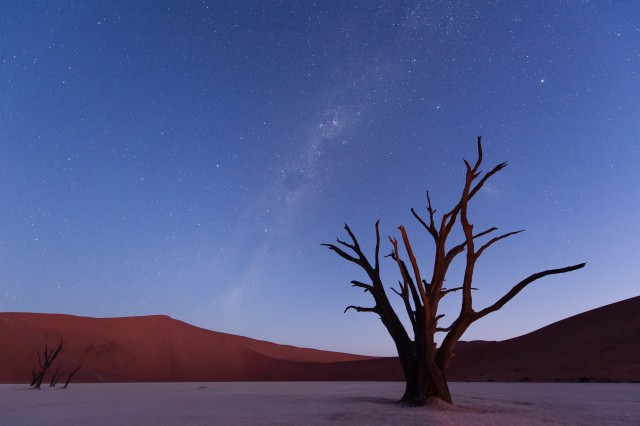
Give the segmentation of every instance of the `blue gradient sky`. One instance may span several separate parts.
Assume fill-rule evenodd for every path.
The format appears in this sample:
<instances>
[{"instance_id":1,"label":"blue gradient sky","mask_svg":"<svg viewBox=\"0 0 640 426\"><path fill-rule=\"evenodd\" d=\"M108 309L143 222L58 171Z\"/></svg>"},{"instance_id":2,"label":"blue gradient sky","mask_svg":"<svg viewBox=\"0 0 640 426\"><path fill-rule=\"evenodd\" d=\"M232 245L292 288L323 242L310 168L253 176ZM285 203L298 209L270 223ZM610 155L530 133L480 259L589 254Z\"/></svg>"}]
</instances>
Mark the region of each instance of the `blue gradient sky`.
<instances>
[{"instance_id":1,"label":"blue gradient sky","mask_svg":"<svg viewBox=\"0 0 640 426\"><path fill-rule=\"evenodd\" d=\"M470 217L478 229L497 225L504 232L523 228L528 231L495 246L477 265L475 306L482 309L532 272L587 261L586 269L536 282L502 310L474 324L464 339L502 339L516 336L577 313L638 294L640 191L640 6L634 1L364 1L344 2L112 2L5 1L0 6L0 254L0 311L52 312L94 316L164 314L206 328L294 345L377 355L393 355L393 344L374 314L342 313L348 304L368 305L369 297L347 283L363 274L320 245L343 235L342 224L348 222L371 253L375 220L381 219L382 235L397 235L396 226L406 224L428 275L432 241L411 216L411 206L423 212L427 188L441 213L458 200L464 177L463 158L474 159L476 135L483 134L487 168L506 160L510 166L488 183L471 207ZM391 259L381 263L389 287L399 278ZM458 296L449 296L447 319L456 313ZM448 280L455 284L462 274L458 263Z\"/></svg>"}]
</instances>

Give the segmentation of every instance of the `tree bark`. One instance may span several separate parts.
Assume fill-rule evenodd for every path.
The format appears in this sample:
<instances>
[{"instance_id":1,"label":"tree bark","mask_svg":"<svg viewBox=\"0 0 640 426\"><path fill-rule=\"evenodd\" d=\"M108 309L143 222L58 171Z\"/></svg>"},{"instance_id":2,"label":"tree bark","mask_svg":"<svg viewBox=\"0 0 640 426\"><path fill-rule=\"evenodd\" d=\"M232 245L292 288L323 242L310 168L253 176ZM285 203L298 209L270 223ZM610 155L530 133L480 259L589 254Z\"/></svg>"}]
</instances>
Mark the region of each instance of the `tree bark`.
<instances>
[{"instance_id":1,"label":"tree bark","mask_svg":"<svg viewBox=\"0 0 640 426\"><path fill-rule=\"evenodd\" d=\"M429 399L434 398L442 400L448 403L452 403L452 399L445 372L435 365L435 360L428 360L426 356L419 356L415 352L412 357L400 358L405 376L405 391L400 402L413 406L423 406ZM429 364L434 365L429 369Z\"/></svg>"}]
</instances>

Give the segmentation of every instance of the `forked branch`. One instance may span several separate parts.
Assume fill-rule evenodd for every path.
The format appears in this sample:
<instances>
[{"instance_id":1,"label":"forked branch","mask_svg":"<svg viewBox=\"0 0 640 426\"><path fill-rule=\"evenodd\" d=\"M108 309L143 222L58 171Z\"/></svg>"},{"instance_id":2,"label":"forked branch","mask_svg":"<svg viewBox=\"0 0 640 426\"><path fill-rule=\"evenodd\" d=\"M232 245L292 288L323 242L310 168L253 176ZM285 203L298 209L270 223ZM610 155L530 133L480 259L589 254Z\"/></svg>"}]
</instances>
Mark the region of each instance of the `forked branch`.
<instances>
[{"instance_id":1,"label":"forked branch","mask_svg":"<svg viewBox=\"0 0 640 426\"><path fill-rule=\"evenodd\" d=\"M323 243L322 246L326 246L327 247L331 250L335 252L341 257L351 262L359 265L362 266L362 260L351 255L347 253L333 244Z\"/></svg>"},{"instance_id":2,"label":"forked branch","mask_svg":"<svg viewBox=\"0 0 640 426\"><path fill-rule=\"evenodd\" d=\"M457 215L461 212L463 205L471 200L483 186L489 178L503 169L507 166L506 161L497 165L483 176L475 185L471 185L474 180L482 174L477 172L482 162L482 151L481 136L478 136L477 140L478 152L478 156L473 169L467 160L463 160L467 168L467 183L469 186L465 188L466 197L463 197L454 208L443 216L441 220L440 231L440 236L444 235L445 240L453 227L457 220Z\"/></svg>"},{"instance_id":3,"label":"forked branch","mask_svg":"<svg viewBox=\"0 0 640 426\"><path fill-rule=\"evenodd\" d=\"M448 251L446 258L447 265L451 263L456 256L461 253L465 249L467 245L467 241L465 241L455 246ZM474 235L473 234L473 239L479 238L492 232L497 230L496 226L491 228Z\"/></svg>"},{"instance_id":4,"label":"forked branch","mask_svg":"<svg viewBox=\"0 0 640 426\"><path fill-rule=\"evenodd\" d=\"M438 238L438 232L435 226L435 216L436 210L432 208L429 192L427 190L427 210L429 214L429 224L426 223L416 212L412 207L411 211L414 217L421 223L434 239L437 244Z\"/></svg>"}]
</instances>

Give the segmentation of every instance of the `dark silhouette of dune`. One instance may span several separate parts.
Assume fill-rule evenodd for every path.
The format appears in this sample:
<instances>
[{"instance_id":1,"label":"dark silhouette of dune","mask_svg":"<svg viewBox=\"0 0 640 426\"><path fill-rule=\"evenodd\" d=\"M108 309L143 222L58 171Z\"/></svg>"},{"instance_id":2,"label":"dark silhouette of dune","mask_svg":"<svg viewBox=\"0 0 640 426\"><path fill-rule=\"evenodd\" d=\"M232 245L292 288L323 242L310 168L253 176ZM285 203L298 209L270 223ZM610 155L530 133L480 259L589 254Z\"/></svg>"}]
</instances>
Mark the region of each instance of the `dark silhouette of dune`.
<instances>
[{"instance_id":1,"label":"dark silhouette of dune","mask_svg":"<svg viewBox=\"0 0 640 426\"><path fill-rule=\"evenodd\" d=\"M287 346L198 328L166 316L151 316L103 319L54 314L0 313L0 383L27 383L31 378L31 369L37 365L36 351L42 351L46 344L55 345L61 335L65 342L64 351L59 358L67 370L83 365L73 381L92 382L194 381L403 380L398 358L378 358ZM450 380L493 381L577 381L581 380L616 381L640 381L640 296L568 318L523 336L500 342L460 342L448 374Z\"/></svg>"},{"instance_id":2,"label":"dark silhouette of dune","mask_svg":"<svg viewBox=\"0 0 640 426\"><path fill-rule=\"evenodd\" d=\"M485 381L489 380L504 381L640 381L640 297L635 297L573 316L519 337L499 342L462 342L448 371L448 377L453 380Z\"/></svg>"}]
</instances>

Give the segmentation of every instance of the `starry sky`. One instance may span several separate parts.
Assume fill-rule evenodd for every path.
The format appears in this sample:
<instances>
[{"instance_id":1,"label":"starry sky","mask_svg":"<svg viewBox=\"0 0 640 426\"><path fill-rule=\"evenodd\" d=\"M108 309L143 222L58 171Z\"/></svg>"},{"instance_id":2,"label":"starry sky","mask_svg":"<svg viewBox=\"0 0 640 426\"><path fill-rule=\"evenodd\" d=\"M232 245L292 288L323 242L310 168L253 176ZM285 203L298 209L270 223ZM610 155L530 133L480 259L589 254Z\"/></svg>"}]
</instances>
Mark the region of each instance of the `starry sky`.
<instances>
[{"instance_id":1,"label":"starry sky","mask_svg":"<svg viewBox=\"0 0 640 426\"><path fill-rule=\"evenodd\" d=\"M463 158L474 160L476 135L483 135L486 170L504 160L510 164L474 198L469 214L477 229L527 230L494 246L477 264L473 305L479 310L494 301L524 277L541 270L588 262L586 269L536 282L500 311L475 323L463 338L493 340L513 337L585 310L638 295L640 191L640 6L634 1L232 1L72 1L4 1L0 9L0 311L51 312L102 317L165 314L201 327L292 345L373 355L394 355L394 346L375 314L342 311L348 304L369 305L369 295L349 286L352 279L365 279L362 272L319 244L346 237L342 225L349 222L367 253L374 253L374 222L380 218L382 235L398 235L397 226L405 224L427 276L433 253L432 240L409 213L412 206L424 214L427 189L439 214L459 200L464 178ZM389 288L399 277L392 259L382 260L382 275ZM458 295L443 300L445 319L456 317ZM462 264L453 264L448 283L461 279ZM381 254L391 252L385 237Z\"/></svg>"}]
</instances>

